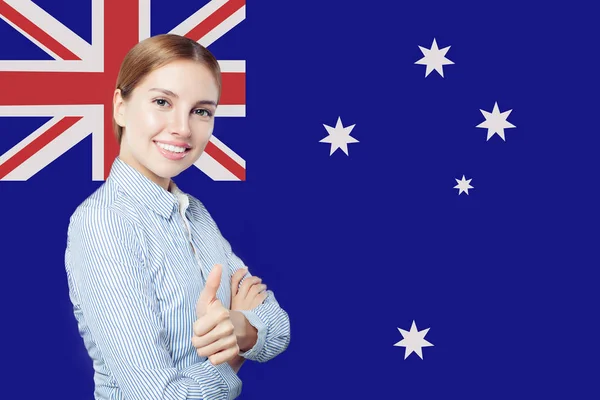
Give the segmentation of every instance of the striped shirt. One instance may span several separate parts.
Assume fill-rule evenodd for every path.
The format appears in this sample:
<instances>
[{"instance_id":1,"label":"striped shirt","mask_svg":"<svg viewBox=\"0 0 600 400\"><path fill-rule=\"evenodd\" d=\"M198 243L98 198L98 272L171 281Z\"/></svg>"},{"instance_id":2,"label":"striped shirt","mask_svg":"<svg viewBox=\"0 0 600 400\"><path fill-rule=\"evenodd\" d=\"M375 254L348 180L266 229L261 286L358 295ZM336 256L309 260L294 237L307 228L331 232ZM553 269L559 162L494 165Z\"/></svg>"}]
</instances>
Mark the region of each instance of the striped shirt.
<instances>
[{"instance_id":1,"label":"striped shirt","mask_svg":"<svg viewBox=\"0 0 600 400\"><path fill-rule=\"evenodd\" d=\"M231 300L231 276L245 264L233 252L231 247L202 203L193 196L184 193L172 182L170 191L165 190L116 156L107 180L76 208L69 221L65 257L65 265L70 298L80 334L94 367L95 399L132 400L234 399L240 395L243 383L227 362L215 366L205 357L199 356L191 341L196 314L195 307L206 278L215 263L223 266L223 273L217 295L224 307L229 308ZM239 354L250 361L266 362L285 350L290 342L290 323L288 315L279 305L272 291L268 289L265 301L254 309L241 311L257 330L258 338L253 348Z\"/></svg>"}]
</instances>

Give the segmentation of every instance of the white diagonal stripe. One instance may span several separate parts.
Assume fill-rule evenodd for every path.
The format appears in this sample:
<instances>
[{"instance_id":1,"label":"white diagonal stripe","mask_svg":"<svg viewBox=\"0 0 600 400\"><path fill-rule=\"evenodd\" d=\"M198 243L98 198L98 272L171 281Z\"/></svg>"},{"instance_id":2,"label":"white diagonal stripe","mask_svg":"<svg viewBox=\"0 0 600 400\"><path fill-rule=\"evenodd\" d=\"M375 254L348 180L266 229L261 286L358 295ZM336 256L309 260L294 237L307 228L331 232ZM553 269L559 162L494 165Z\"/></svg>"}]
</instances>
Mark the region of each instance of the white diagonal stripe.
<instances>
[{"instance_id":1,"label":"white diagonal stripe","mask_svg":"<svg viewBox=\"0 0 600 400\"><path fill-rule=\"evenodd\" d=\"M218 148L226 154L237 163L243 167L245 168L246 166L245 160L243 159L232 150L228 147L215 136L213 134L210 139L211 142Z\"/></svg>"},{"instance_id":2,"label":"white diagonal stripe","mask_svg":"<svg viewBox=\"0 0 600 400\"><path fill-rule=\"evenodd\" d=\"M91 131L87 119L84 117L62 133L4 177L2 180L7 181L23 181L27 180L44 168L89 135Z\"/></svg>"},{"instance_id":3,"label":"white diagonal stripe","mask_svg":"<svg viewBox=\"0 0 600 400\"><path fill-rule=\"evenodd\" d=\"M222 6L227 3L228 0L212 0L181 23L170 31L170 33L177 34L183 36L188 33L213 13Z\"/></svg>"},{"instance_id":4,"label":"white diagonal stripe","mask_svg":"<svg viewBox=\"0 0 600 400\"><path fill-rule=\"evenodd\" d=\"M5 153L0 156L0 165L4 164L7 160L11 158L20 151L39 137L45 132L57 123L63 118L61 117L56 117L51 119L41 126L36 130L32 133L26 137L20 142L10 149Z\"/></svg>"},{"instance_id":5,"label":"white diagonal stripe","mask_svg":"<svg viewBox=\"0 0 600 400\"><path fill-rule=\"evenodd\" d=\"M80 58L84 60L90 56L92 51L91 45L84 40L71 30L40 7L30 0L3 0L9 5L60 43ZM44 47L40 46L43 50L48 51ZM50 54L54 57L57 56Z\"/></svg>"},{"instance_id":6,"label":"white diagonal stripe","mask_svg":"<svg viewBox=\"0 0 600 400\"><path fill-rule=\"evenodd\" d=\"M203 152L199 159L194 163L194 165L212 179L222 181L237 181L241 180L228 170L207 153Z\"/></svg>"},{"instance_id":7,"label":"white diagonal stripe","mask_svg":"<svg viewBox=\"0 0 600 400\"><path fill-rule=\"evenodd\" d=\"M0 13L0 18L1 18L20 33L52 57L56 60L62 60L61 58L30 35L5 17ZM2 71L2 64L7 63L5 64L9 64L12 62L0 61L0 71ZM11 71L14 69L6 69Z\"/></svg>"},{"instance_id":8,"label":"white diagonal stripe","mask_svg":"<svg viewBox=\"0 0 600 400\"><path fill-rule=\"evenodd\" d=\"M240 23L245 19L245 5L244 5L221 23L197 41L205 47L209 46L221 37L230 30Z\"/></svg>"}]
</instances>

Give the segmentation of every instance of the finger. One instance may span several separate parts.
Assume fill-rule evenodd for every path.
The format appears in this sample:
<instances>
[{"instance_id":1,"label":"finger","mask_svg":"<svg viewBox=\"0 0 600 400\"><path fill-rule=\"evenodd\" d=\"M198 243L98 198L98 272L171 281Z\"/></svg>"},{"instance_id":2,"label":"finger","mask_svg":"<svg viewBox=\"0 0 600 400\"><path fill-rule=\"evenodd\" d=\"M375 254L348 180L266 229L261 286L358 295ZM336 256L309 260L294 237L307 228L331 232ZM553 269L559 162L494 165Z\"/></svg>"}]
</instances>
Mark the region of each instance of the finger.
<instances>
[{"instance_id":1,"label":"finger","mask_svg":"<svg viewBox=\"0 0 600 400\"><path fill-rule=\"evenodd\" d=\"M246 297L251 286L256 284L260 284L262 281L262 279L256 276L251 276L243 281L238 292L238 295L241 295L243 299L244 298Z\"/></svg>"},{"instance_id":2,"label":"finger","mask_svg":"<svg viewBox=\"0 0 600 400\"><path fill-rule=\"evenodd\" d=\"M266 284L256 284L251 287L248 293L248 297L252 298L257 296L260 293L265 290L266 290L267 286Z\"/></svg>"},{"instance_id":3,"label":"finger","mask_svg":"<svg viewBox=\"0 0 600 400\"><path fill-rule=\"evenodd\" d=\"M198 349L211 345L220 340L227 337L231 336L236 337L234 333L235 331L234 326L230 319L225 319L220 322L211 330L205 334L200 336L194 335L191 340L194 347Z\"/></svg>"},{"instance_id":4,"label":"finger","mask_svg":"<svg viewBox=\"0 0 600 400\"><path fill-rule=\"evenodd\" d=\"M240 282L242 279L246 274L249 268L245 267L237 270L232 277L231 288L232 296L234 296L237 294Z\"/></svg>"},{"instance_id":5,"label":"finger","mask_svg":"<svg viewBox=\"0 0 600 400\"><path fill-rule=\"evenodd\" d=\"M232 337L238 340L234 332L235 330L230 320L226 320L221 322L209 332L205 335L199 336L194 335L191 340L193 346L197 349L201 349L213 345L221 340L225 338ZM207 356L217 351L216 350L211 353L205 354ZM198 355L202 355L199 352Z\"/></svg>"},{"instance_id":6,"label":"finger","mask_svg":"<svg viewBox=\"0 0 600 400\"><path fill-rule=\"evenodd\" d=\"M213 365L218 365L222 363L226 362L234 358L239 352L239 347L236 343L233 347L219 352L208 357Z\"/></svg>"},{"instance_id":7,"label":"finger","mask_svg":"<svg viewBox=\"0 0 600 400\"><path fill-rule=\"evenodd\" d=\"M197 319L194 323L193 329L194 335L199 336L204 336L217 327L218 324L229 319L229 310L222 306L219 300L216 300L214 304L209 309L207 314Z\"/></svg>"},{"instance_id":8,"label":"finger","mask_svg":"<svg viewBox=\"0 0 600 400\"><path fill-rule=\"evenodd\" d=\"M207 334L202 336L198 336L194 335L191 340L192 344L197 350L203 348L210 345L218 340L210 332Z\"/></svg>"},{"instance_id":9,"label":"finger","mask_svg":"<svg viewBox=\"0 0 600 400\"><path fill-rule=\"evenodd\" d=\"M212 343L202 347L198 347L196 351L199 356L209 357L221 351L229 349L233 347L237 344L237 340L234 334L229 336L223 337Z\"/></svg>"},{"instance_id":10,"label":"finger","mask_svg":"<svg viewBox=\"0 0 600 400\"><path fill-rule=\"evenodd\" d=\"M193 331L196 336L203 336L207 334L211 331L220 323L229 319L229 310L223 307L219 300L212 304L216 307L210 309L207 314L199 318L194 322Z\"/></svg>"},{"instance_id":11,"label":"finger","mask_svg":"<svg viewBox=\"0 0 600 400\"><path fill-rule=\"evenodd\" d=\"M251 304L251 309L252 309L260 305L265 301L268 296L268 292L264 291L266 292L261 293L255 297L252 303Z\"/></svg>"},{"instance_id":12,"label":"finger","mask_svg":"<svg viewBox=\"0 0 600 400\"><path fill-rule=\"evenodd\" d=\"M196 314L198 318L206 314L209 306L214 302L217 298L216 294L220 284L221 280L222 271L222 267L220 264L216 264L212 270L207 278L205 285L201 293L196 306Z\"/></svg>"},{"instance_id":13,"label":"finger","mask_svg":"<svg viewBox=\"0 0 600 400\"><path fill-rule=\"evenodd\" d=\"M227 336L234 335L235 330L232 322L229 317L222 320L210 331L204 335L200 336L204 339L200 340L196 340L196 343L199 343L203 345L207 345Z\"/></svg>"}]
</instances>

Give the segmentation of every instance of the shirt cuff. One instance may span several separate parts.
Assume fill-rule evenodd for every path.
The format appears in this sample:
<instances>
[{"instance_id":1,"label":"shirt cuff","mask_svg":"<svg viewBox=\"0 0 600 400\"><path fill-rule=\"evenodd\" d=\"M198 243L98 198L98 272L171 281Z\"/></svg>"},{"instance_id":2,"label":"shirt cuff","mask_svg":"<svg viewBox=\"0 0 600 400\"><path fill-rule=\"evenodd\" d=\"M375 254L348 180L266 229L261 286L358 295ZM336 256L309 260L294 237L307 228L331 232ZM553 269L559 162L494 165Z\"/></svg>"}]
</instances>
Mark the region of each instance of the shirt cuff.
<instances>
[{"instance_id":1,"label":"shirt cuff","mask_svg":"<svg viewBox=\"0 0 600 400\"><path fill-rule=\"evenodd\" d=\"M202 377L207 380L207 369L212 379L217 379L220 377L221 382L226 385L227 393L227 400L232 400L237 398L241 394L242 388L242 381L227 362L222 363L216 366L211 363L207 358L205 362L193 364L182 370L185 376L192 377ZM203 398L206 391L206 387L203 391L200 387L201 393L196 393L193 389L188 392L188 396L192 398L197 394L199 398ZM209 390L214 389L215 388L209 388Z\"/></svg>"},{"instance_id":2,"label":"shirt cuff","mask_svg":"<svg viewBox=\"0 0 600 400\"><path fill-rule=\"evenodd\" d=\"M254 310L237 310L245 316L248 321L253 327L257 329L257 340L254 346L250 349L245 352L241 351L237 354L249 360L256 360L258 356L264 347L266 340L267 330L267 326L257 314Z\"/></svg>"},{"instance_id":3,"label":"shirt cuff","mask_svg":"<svg viewBox=\"0 0 600 400\"><path fill-rule=\"evenodd\" d=\"M221 376L226 383L228 388L229 394L228 400L232 400L236 398L241 394L242 384L241 380L232 368L227 362L214 366L214 367ZM206 361L210 363L209 359Z\"/></svg>"}]
</instances>

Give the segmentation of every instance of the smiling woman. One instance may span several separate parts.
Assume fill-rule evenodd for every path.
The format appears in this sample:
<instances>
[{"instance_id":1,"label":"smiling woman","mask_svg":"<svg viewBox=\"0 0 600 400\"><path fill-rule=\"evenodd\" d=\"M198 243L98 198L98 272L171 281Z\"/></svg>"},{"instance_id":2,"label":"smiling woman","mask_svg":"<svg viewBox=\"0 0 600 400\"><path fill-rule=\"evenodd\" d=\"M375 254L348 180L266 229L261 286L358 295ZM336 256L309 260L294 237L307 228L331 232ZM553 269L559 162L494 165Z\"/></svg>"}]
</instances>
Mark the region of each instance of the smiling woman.
<instances>
[{"instance_id":1,"label":"smiling woman","mask_svg":"<svg viewBox=\"0 0 600 400\"><path fill-rule=\"evenodd\" d=\"M141 43L129 52L122 63L113 100L114 108L113 122L120 149L120 159L140 170L146 177L168 190L169 177L175 176L193 164L201 155L212 134L215 114L221 91L221 77L219 64L205 48L190 40L174 35L161 35Z\"/></svg>"},{"instance_id":2,"label":"smiling woman","mask_svg":"<svg viewBox=\"0 0 600 400\"><path fill-rule=\"evenodd\" d=\"M220 65L209 51L193 40L171 34L154 36L136 45L123 60L113 98L114 129L120 149L106 182L77 207L69 221L65 262L70 298L82 338L94 367L95 399L127 398L131 400L186 399L234 399L241 393L242 383L237 374L245 359L266 362L286 350L290 340L290 319L260 278L251 275L241 259L237 257L202 202L179 189L172 179L195 163L202 154L212 134L221 91Z\"/></svg>"}]
</instances>

